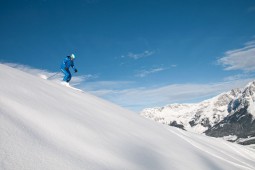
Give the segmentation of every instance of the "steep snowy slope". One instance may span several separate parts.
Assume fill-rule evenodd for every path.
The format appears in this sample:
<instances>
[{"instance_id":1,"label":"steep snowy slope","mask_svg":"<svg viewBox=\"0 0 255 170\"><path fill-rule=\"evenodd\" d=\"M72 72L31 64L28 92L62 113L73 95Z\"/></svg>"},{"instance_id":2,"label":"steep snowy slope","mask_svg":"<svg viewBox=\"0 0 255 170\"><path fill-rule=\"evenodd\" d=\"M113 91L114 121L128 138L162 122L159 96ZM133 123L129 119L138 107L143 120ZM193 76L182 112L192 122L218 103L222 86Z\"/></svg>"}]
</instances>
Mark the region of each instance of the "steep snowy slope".
<instances>
[{"instance_id":1,"label":"steep snowy slope","mask_svg":"<svg viewBox=\"0 0 255 170\"><path fill-rule=\"evenodd\" d=\"M75 90L53 82L39 78L7 66L0 64L0 162L0 170L7 170L117 170L166 170L173 169L188 170L186 169L199 170L219 169L234 170L245 169L254 170L255 164L255 152L242 146L226 142L220 139L211 138L182 131L175 128L164 126L145 119L135 114L108 102L87 93Z\"/></svg>"}]
</instances>

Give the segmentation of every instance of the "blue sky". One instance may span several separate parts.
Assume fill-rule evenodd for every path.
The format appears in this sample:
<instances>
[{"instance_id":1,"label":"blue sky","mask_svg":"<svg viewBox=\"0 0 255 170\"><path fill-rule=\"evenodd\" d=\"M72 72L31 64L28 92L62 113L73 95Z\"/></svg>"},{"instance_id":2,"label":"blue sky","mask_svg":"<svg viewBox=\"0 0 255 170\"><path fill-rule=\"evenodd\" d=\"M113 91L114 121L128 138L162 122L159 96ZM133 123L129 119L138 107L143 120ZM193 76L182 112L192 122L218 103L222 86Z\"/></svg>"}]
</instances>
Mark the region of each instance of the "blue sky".
<instances>
[{"instance_id":1,"label":"blue sky","mask_svg":"<svg viewBox=\"0 0 255 170\"><path fill-rule=\"evenodd\" d=\"M219 1L211 0L72 0L0 0L0 62L16 63L51 72L58 72L60 63L67 54L74 53L77 57L75 64L79 71L76 75L81 82L76 86L132 110L138 111L146 107L163 106L170 103L197 102L233 88L241 86L254 79L255 63L255 0L223 0Z\"/></svg>"}]
</instances>

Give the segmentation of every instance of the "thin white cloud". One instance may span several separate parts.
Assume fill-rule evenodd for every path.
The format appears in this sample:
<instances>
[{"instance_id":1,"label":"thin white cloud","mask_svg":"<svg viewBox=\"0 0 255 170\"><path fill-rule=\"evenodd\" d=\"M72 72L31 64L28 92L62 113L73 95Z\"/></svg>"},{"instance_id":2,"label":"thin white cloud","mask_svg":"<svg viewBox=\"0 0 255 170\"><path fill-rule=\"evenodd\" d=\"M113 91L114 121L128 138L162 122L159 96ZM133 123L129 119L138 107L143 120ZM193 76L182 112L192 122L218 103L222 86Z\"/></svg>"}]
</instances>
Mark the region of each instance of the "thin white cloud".
<instances>
[{"instance_id":1,"label":"thin white cloud","mask_svg":"<svg viewBox=\"0 0 255 170\"><path fill-rule=\"evenodd\" d=\"M247 79L255 76L251 74L237 74L235 75L229 76L224 78L224 81L234 81L238 80Z\"/></svg>"},{"instance_id":2,"label":"thin white cloud","mask_svg":"<svg viewBox=\"0 0 255 170\"><path fill-rule=\"evenodd\" d=\"M131 86L135 83L131 81L96 81L94 82L88 82L85 84L84 84L83 88L84 88L90 91L95 91L103 89L107 91L110 90L117 90L130 87Z\"/></svg>"},{"instance_id":3,"label":"thin white cloud","mask_svg":"<svg viewBox=\"0 0 255 170\"><path fill-rule=\"evenodd\" d=\"M100 76L96 75L89 74L87 75L77 76L73 76L71 81L70 84L74 86L76 86L86 81L94 79L96 79Z\"/></svg>"},{"instance_id":4,"label":"thin white cloud","mask_svg":"<svg viewBox=\"0 0 255 170\"><path fill-rule=\"evenodd\" d=\"M196 102L204 100L210 98L219 94L230 90L234 88L238 88L242 87L254 79L243 79L241 80L237 80L225 82L221 82L209 84L176 84L165 86L153 88L144 88L146 87L120 89L116 90L109 88L105 88L101 85L101 89L94 89L96 90L91 89L90 92L96 95L111 101L117 104L127 108L135 111L139 111L147 107L153 107L162 106L173 103L179 103Z\"/></svg>"},{"instance_id":5,"label":"thin white cloud","mask_svg":"<svg viewBox=\"0 0 255 170\"><path fill-rule=\"evenodd\" d=\"M135 60L136 60L150 56L151 56L156 53L154 52L156 51L149 51L147 50L141 53L136 53L136 54L131 52L126 55L122 55L121 58L127 58L125 57L130 58L131 58Z\"/></svg>"},{"instance_id":6,"label":"thin white cloud","mask_svg":"<svg viewBox=\"0 0 255 170\"><path fill-rule=\"evenodd\" d=\"M255 41L251 41L247 43L246 43L244 47L243 48L227 51L223 57L219 59L218 58L218 63L223 66L225 70L241 70L251 72L251 71L255 71Z\"/></svg>"},{"instance_id":7,"label":"thin white cloud","mask_svg":"<svg viewBox=\"0 0 255 170\"><path fill-rule=\"evenodd\" d=\"M142 77L140 78L145 77L151 74L163 71L168 69L169 68L160 67L156 67L158 68L154 68L146 70L142 70L138 71L136 75L134 76L138 77Z\"/></svg>"}]
</instances>

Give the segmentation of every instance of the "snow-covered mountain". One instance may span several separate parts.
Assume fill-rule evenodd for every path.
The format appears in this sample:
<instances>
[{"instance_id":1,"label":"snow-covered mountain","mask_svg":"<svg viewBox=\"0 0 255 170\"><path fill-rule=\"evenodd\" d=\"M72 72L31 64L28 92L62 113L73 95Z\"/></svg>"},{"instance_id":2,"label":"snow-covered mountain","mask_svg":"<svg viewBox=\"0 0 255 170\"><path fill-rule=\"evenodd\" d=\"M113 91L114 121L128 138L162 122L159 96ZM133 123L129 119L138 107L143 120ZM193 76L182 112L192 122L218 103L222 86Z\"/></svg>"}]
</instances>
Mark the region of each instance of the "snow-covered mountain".
<instances>
[{"instance_id":1,"label":"snow-covered mountain","mask_svg":"<svg viewBox=\"0 0 255 170\"><path fill-rule=\"evenodd\" d=\"M1 83L0 94L0 170L7 170L97 170L167 170L171 169L180 170L194 169L195 170L209 170L213 169L232 170L254 170L255 164L255 151L249 148L222 140L187 132L171 127L157 124L138 115L106 101L84 92L68 87L62 85L53 81L45 80L13 68L0 64L0 77Z\"/></svg>"},{"instance_id":2,"label":"snow-covered mountain","mask_svg":"<svg viewBox=\"0 0 255 170\"><path fill-rule=\"evenodd\" d=\"M255 144L255 120L254 122L255 116L255 81L250 83L246 86L238 97L234 99L227 105L228 111L229 114L221 121L217 124L206 131L205 132L206 135L217 137L221 137L232 136L232 138L228 140L236 141L238 143L247 145L248 144Z\"/></svg>"},{"instance_id":3,"label":"snow-covered mountain","mask_svg":"<svg viewBox=\"0 0 255 170\"><path fill-rule=\"evenodd\" d=\"M158 108L150 108L144 109L141 113L142 116L167 125L174 126L190 131L198 133L204 133L210 136L219 137L223 137L228 140L232 141L236 141L245 145L244 138L249 138L255 136L255 120L254 122L255 114L254 102L255 100L255 81L250 83L243 89L234 89L228 92L219 95L215 97L196 104L174 104L168 105L164 107ZM248 143L252 143L250 139Z\"/></svg>"}]
</instances>

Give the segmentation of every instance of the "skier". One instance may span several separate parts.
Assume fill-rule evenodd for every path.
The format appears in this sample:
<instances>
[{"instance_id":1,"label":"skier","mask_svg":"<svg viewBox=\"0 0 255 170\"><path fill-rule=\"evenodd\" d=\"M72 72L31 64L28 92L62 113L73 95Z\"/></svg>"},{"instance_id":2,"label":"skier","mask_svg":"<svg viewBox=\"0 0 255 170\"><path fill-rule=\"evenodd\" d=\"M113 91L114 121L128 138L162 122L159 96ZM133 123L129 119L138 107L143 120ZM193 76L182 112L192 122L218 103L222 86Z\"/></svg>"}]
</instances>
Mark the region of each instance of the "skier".
<instances>
[{"instance_id":1,"label":"skier","mask_svg":"<svg viewBox=\"0 0 255 170\"><path fill-rule=\"evenodd\" d=\"M71 55L66 57L62 63L61 66L61 70L64 74L65 75L63 79L64 82L69 82L71 80L72 76L70 71L69 69L71 66L76 74L77 70L74 65L74 62L75 56L76 55L72 54Z\"/></svg>"}]
</instances>

